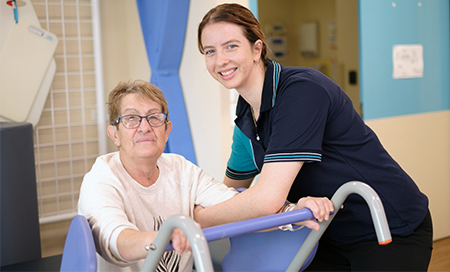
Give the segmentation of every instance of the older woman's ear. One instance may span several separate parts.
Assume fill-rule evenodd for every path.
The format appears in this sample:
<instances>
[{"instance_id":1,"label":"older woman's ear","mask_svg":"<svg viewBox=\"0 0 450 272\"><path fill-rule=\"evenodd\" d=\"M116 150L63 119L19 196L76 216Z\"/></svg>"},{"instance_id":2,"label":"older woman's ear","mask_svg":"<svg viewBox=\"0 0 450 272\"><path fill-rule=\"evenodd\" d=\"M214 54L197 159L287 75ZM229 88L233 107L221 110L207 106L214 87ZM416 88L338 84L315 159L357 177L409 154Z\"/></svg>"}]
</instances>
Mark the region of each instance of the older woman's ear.
<instances>
[{"instance_id":1,"label":"older woman's ear","mask_svg":"<svg viewBox=\"0 0 450 272\"><path fill-rule=\"evenodd\" d=\"M166 138L165 140L166 144L169 138L169 135L172 129L172 123L171 121L167 121L166 126Z\"/></svg>"},{"instance_id":2,"label":"older woman's ear","mask_svg":"<svg viewBox=\"0 0 450 272\"><path fill-rule=\"evenodd\" d=\"M118 135L118 130L117 126L113 125L109 125L107 128L107 133L108 135L113 141L116 145L116 146L120 147L120 141Z\"/></svg>"}]
</instances>

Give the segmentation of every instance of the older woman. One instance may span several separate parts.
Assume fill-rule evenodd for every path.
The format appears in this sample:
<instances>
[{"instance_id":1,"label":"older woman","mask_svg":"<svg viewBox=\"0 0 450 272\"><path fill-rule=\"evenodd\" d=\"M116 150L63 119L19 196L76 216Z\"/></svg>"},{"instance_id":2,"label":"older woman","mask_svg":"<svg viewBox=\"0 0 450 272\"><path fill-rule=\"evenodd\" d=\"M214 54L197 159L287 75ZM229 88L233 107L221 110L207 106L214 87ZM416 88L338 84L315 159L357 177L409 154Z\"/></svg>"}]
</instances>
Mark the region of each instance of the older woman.
<instances>
[{"instance_id":1,"label":"older woman","mask_svg":"<svg viewBox=\"0 0 450 272\"><path fill-rule=\"evenodd\" d=\"M119 151L98 157L90 172L85 175L81 186L79 202L79 213L86 216L92 229L99 257L98 271L139 271L148 252L148 247L154 239L162 223L169 217L176 214L182 214L193 217L195 204L208 207L233 197L236 191L213 179L199 168L179 155L162 153L173 125L168 118L168 107L162 92L156 86L144 81L120 82L109 96L108 107L110 122L106 132L118 147ZM191 271L193 262L189 244L181 230L176 230L171 237L175 251L165 252L157 271Z\"/></svg>"}]
</instances>

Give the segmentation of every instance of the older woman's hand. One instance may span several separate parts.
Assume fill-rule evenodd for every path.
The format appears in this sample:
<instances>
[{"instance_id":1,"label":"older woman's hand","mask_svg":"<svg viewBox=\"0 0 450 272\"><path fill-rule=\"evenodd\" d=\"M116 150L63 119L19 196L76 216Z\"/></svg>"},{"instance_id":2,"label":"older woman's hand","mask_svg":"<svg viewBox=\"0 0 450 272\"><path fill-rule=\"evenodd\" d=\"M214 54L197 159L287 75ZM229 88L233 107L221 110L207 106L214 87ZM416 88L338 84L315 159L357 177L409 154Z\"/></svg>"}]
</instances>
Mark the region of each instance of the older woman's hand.
<instances>
[{"instance_id":1,"label":"older woman's hand","mask_svg":"<svg viewBox=\"0 0 450 272\"><path fill-rule=\"evenodd\" d=\"M179 254L185 253L191 251L191 247L187 237L183 231L181 229L177 228L173 231L171 238L172 244L172 245L175 251Z\"/></svg>"}]
</instances>

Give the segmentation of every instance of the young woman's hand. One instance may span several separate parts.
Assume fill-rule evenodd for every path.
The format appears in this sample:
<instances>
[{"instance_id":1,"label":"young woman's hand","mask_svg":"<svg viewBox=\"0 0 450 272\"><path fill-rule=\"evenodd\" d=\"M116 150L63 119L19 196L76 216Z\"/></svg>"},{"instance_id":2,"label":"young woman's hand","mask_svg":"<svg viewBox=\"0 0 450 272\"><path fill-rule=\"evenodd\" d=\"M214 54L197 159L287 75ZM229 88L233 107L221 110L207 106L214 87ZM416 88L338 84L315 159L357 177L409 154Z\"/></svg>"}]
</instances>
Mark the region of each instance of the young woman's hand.
<instances>
[{"instance_id":1,"label":"young woman's hand","mask_svg":"<svg viewBox=\"0 0 450 272\"><path fill-rule=\"evenodd\" d=\"M299 200L294 210L297 209L308 208L312 211L314 216L317 221L321 222L329 219L330 213L334 211L334 206L332 202L326 197L304 197ZM318 231L320 228L319 224L314 220L308 220L306 221L300 222L297 224L303 225L311 229Z\"/></svg>"}]
</instances>

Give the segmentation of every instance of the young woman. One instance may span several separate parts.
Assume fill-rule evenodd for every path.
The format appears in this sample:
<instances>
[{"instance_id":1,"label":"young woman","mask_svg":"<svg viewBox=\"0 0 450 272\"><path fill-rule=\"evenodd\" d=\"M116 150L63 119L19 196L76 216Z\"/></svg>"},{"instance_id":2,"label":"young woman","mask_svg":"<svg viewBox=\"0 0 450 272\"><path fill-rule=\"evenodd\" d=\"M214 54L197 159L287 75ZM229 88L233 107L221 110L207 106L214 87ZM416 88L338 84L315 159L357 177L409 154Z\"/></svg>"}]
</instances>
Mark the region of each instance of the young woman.
<instances>
[{"instance_id":1,"label":"young woman","mask_svg":"<svg viewBox=\"0 0 450 272\"><path fill-rule=\"evenodd\" d=\"M236 111L236 125L233 137L232 153L227 166L225 184L234 187L248 187L256 174L260 174L257 183L245 192L233 198L244 197L257 201L263 201L274 210L279 200L285 196L292 202L310 196L330 198L339 186L349 181L362 181L372 187L379 195L383 203L393 239L392 243L386 246L378 245L369 210L361 197L350 195L321 239L316 257L308 270L396 271L406 270L427 271L432 249L432 223L428 208L428 200L409 176L394 160L383 147L375 134L363 121L354 109L351 100L337 84L316 70L299 67L285 67L267 58L267 46L259 23L248 9L238 4L224 4L211 9L204 17L198 28L198 44L200 52L204 54L207 68L211 76L227 88L235 88L240 95ZM199 212L199 220L209 217L207 211L220 206L220 204Z\"/></svg>"}]
</instances>

